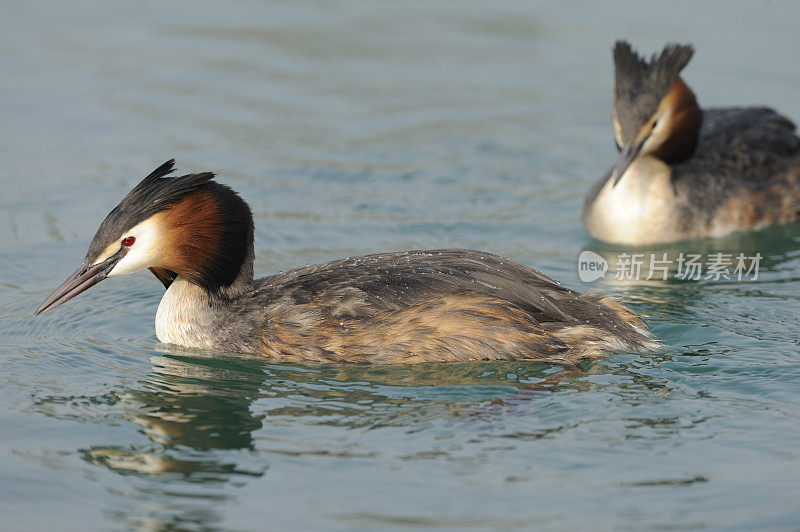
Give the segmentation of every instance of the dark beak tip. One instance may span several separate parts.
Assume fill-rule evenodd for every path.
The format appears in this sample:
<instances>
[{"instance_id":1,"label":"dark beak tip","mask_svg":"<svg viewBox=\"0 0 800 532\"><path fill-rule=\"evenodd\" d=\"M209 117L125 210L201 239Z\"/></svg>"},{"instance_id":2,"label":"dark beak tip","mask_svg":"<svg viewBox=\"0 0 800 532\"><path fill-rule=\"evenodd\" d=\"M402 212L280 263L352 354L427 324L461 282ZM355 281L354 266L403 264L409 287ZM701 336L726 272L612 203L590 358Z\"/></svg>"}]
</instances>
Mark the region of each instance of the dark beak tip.
<instances>
[{"instance_id":1,"label":"dark beak tip","mask_svg":"<svg viewBox=\"0 0 800 532\"><path fill-rule=\"evenodd\" d=\"M54 308L50 300L52 296L50 296L37 308L33 315L34 318Z\"/></svg>"},{"instance_id":2,"label":"dark beak tip","mask_svg":"<svg viewBox=\"0 0 800 532\"><path fill-rule=\"evenodd\" d=\"M33 318L59 306L103 280L106 276L107 271L115 264L106 262L102 265L94 265L88 268L82 266L77 270L49 296L43 302L35 312Z\"/></svg>"},{"instance_id":3,"label":"dark beak tip","mask_svg":"<svg viewBox=\"0 0 800 532\"><path fill-rule=\"evenodd\" d=\"M637 144L625 146L622 151L618 160L612 171L612 180L613 178L612 188L616 187L621 180L623 176L628 169L634 162L640 154L643 146L646 139L644 139Z\"/></svg>"}]
</instances>

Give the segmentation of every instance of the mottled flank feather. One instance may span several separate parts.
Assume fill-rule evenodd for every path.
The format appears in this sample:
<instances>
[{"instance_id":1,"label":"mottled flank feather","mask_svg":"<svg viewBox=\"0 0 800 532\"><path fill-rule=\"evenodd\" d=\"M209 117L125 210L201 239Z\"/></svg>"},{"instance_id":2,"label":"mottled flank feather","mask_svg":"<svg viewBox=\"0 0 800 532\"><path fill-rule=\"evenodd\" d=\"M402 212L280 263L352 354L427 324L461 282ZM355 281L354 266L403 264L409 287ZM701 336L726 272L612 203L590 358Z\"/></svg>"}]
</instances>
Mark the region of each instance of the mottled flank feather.
<instances>
[{"instance_id":1,"label":"mottled flank feather","mask_svg":"<svg viewBox=\"0 0 800 532\"><path fill-rule=\"evenodd\" d=\"M490 254L467 250L436 250L371 255L303 268L257 281L256 291L231 302L234 315L250 316L263 309L265 320L259 324L219 320L215 336L228 339L243 338L242 350L280 359L339 362L400 363L528 359L571 364L613 350L643 350L657 345L640 318L615 300L589 295L585 296L565 288L536 270ZM259 339L249 344L248 338Z\"/></svg>"}]
</instances>

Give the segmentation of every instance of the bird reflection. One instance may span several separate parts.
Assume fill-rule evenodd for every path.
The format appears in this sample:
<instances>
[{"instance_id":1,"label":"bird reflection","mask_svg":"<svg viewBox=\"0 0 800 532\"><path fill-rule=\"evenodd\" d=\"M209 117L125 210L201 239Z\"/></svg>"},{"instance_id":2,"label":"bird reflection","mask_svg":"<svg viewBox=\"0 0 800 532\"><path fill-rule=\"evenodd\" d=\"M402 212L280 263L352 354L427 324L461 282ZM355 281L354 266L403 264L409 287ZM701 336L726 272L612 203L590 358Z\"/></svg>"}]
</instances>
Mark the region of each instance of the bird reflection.
<instances>
[{"instance_id":1,"label":"bird reflection","mask_svg":"<svg viewBox=\"0 0 800 532\"><path fill-rule=\"evenodd\" d=\"M622 390L628 386L649 393L663 388L664 384L648 376L639 366L601 361L561 367L542 363L498 362L472 362L456 364L422 364L413 366L345 365L282 365L252 357L193 354L154 357L152 371L146 379L125 391L120 398L129 419L138 425L149 440L149 445L92 447L84 453L88 461L124 473L148 475L179 474L189 481L225 480L238 475L262 476L268 467L253 459L235 461L236 455L212 452L217 450L260 451L253 433L264 429L261 440L269 440L268 424L281 418L318 417L318 421L353 428L383 424L388 417L397 422L398 412L408 412L411 417L422 415L472 415L478 412L491 413L497 405L523 404L541 396L560 391L589 391L602 386L588 378L595 375L622 375L625 382L614 381L613 386ZM423 390L437 387L443 391L428 395ZM635 360L658 361L658 354L645 359L635 356Z\"/></svg>"},{"instance_id":2,"label":"bird reflection","mask_svg":"<svg viewBox=\"0 0 800 532\"><path fill-rule=\"evenodd\" d=\"M258 395L265 376L258 363L245 358L233 359L208 357L204 358L175 356L153 357L153 368L148 378L137 387L126 390L121 399L126 405L131 420L137 424L150 441L149 446L113 447L95 447L85 452L86 459L122 473L156 474L179 473L189 480L205 481L212 479L223 480L233 475L261 476L265 467L249 468L225 461L209 459L215 450L252 450L254 446L252 433L261 427L265 414L252 413L251 406Z\"/></svg>"},{"instance_id":3,"label":"bird reflection","mask_svg":"<svg viewBox=\"0 0 800 532\"><path fill-rule=\"evenodd\" d=\"M458 418L464 422L496 420L518 415L529 415L546 406L539 398L555 398L554 392L595 390L607 386L624 401L635 401L666 389L666 384L648 375L646 365L659 359L628 355L630 362L595 361L578 366L560 367L542 363L476 362L457 364L424 364L412 366L298 365L277 364L253 357L210 355L168 347L165 356L153 357L149 375L117 394L114 407L139 427L147 441L123 445L95 446L83 451L84 460L134 479L135 496L109 510L117 519L138 527L161 529L214 525L223 518L208 501L222 502L236 497L236 489L267 473L269 465L279 455L323 454L340 458L380 456L380 450L347 441L305 441L300 437L286 437L286 424L337 426L346 430L404 426L411 432L443 418ZM570 428L545 426L530 430L556 431ZM591 377L608 374L605 385Z\"/></svg>"},{"instance_id":4,"label":"bird reflection","mask_svg":"<svg viewBox=\"0 0 800 532\"><path fill-rule=\"evenodd\" d=\"M682 275L680 268L687 270L685 261L681 266L679 259L682 255L687 261L690 255L699 256L704 267L714 254L722 254L730 257L731 263L727 269L728 277L720 277L714 281L740 281L734 273L738 254L747 259L760 255L757 273L762 274L778 270L786 262L796 257L796 251L800 245L800 222L770 227L760 231L735 233L724 238L687 241L667 244L632 247L624 247L594 241L584 248L601 256L608 262L608 269L602 283L623 286L662 285L694 280L705 280L710 271L703 267L700 279L695 279L690 275ZM639 275L634 275L630 257L636 253L642 262ZM742 276L745 281L754 280L754 272ZM652 263L654 267L652 272L648 271ZM751 266L749 259L744 265Z\"/></svg>"},{"instance_id":5,"label":"bird reflection","mask_svg":"<svg viewBox=\"0 0 800 532\"><path fill-rule=\"evenodd\" d=\"M787 264L797 259L797 251L800 246L800 222L781 226L774 226L758 232L737 233L724 238L693 241L633 248L615 246L594 242L585 248L599 255L609 263L604 279L596 282L597 288L612 286L641 313L646 316L657 336L666 337L659 329L662 322L673 327L677 324L704 322L714 326L740 331L735 324L747 319L751 310L745 307L727 308L731 294L763 297L783 304L787 295L774 289L774 285L800 281L800 277L790 274ZM680 278L677 259L682 255L688 259L691 254L700 258L702 274L698 280L692 277ZM708 266L715 254L722 254L732 258L728 277L714 278ZM757 272L742 276L741 280L733 272L739 253L749 259L758 255ZM629 267L630 255L639 254L643 263L639 276L628 279L618 275ZM661 271L648 281L648 269L652 260L661 260L665 254L669 262L665 281ZM718 306L727 307L720 312L713 311ZM624 258L626 266L619 265L620 257Z\"/></svg>"}]
</instances>

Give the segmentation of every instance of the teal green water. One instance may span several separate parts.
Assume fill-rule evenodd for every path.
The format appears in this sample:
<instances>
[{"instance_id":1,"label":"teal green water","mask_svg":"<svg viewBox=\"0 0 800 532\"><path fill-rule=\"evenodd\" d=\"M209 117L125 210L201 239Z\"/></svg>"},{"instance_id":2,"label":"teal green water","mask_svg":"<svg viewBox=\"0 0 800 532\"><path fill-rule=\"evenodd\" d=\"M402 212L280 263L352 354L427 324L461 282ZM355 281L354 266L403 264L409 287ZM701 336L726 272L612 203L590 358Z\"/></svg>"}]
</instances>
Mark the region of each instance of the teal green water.
<instances>
[{"instance_id":1,"label":"teal green water","mask_svg":"<svg viewBox=\"0 0 800 532\"><path fill-rule=\"evenodd\" d=\"M699 51L684 75L704 105L766 103L800 120L799 8L787 2L688 3L368 2L345 0L338 2L200 2L57 5L5 4L0 8L0 250L0 512L3 530L88 529L225 530L756 529L796 530L800 525L800 290L800 226L718 241L689 243L645 252L762 253L758 280L683 281L579 282L575 258L588 248L612 260L620 250L590 242L578 222L583 194L615 161L610 115L612 41L623 35L648 54L670 40L693 42ZM185 171L212 170L249 200L256 217L256 269L262 274L360 253L453 246L490 250L538 268L575 289L615 292L647 316L666 349L646 356L621 353L571 369L532 363L486 363L405 367L278 365L253 358L177 350L156 342L152 322L163 288L147 273L108 280L55 311L33 320L34 308L78 265L99 222L142 175L172 156Z\"/></svg>"}]
</instances>

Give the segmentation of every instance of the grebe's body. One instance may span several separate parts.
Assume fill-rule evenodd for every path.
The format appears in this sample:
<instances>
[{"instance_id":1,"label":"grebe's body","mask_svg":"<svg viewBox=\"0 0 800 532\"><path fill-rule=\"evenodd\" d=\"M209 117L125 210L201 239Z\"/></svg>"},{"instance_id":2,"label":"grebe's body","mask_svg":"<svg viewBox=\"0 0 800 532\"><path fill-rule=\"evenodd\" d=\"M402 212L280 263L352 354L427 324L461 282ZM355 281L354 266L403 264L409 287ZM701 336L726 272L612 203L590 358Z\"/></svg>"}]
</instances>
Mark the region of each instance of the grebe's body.
<instances>
[{"instance_id":1,"label":"grebe's body","mask_svg":"<svg viewBox=\"0 0 800 532\"><path fill-rule=\"evenodd\" d=\"M170 178L172 160L148 176L115 208L101 225L80 268L42 304L37 314L56 307L104 278L149 268L167 288L156 315L156 336L163 342L218 351L250 353L284 360L339 362L405 363L445 361L526 359L570 363L608 351L652 349L657 344L640 318L612 297L579 294L526 266L486 253L467 250L415 251L364 256L294 270L257 280L253 279L253 226L249 206L232 190L213 181L210 173Z\"/></svg>"},{"instance_id":2,"label":"grebe's body","mask_svg":"<svg viewBox=\"0 0 800 532\"><path fill-rule=\"evenodd\" d=\"M156 320L157 337L164 342L216 350L254 353L291 360L397 363L494 359L510 360L526 358L566 362L599 355L607 349L634 350L644 347L651 339L641 319L611 298L579 295L532 269L487 253L452 249L393 253L364 256L302 268L255 281L253 289L236 298L214 301L199 287L179 277L170 285L159 307Z\"/></svg>"},{"instance_id":3,"label":"grebe's body","mask_svg":"<svg viewBox=\"0 0 800 532\"><path fill-rule=\"evenodd\" d=\"M739 230L752 230L795 220L800 212L800 142L792 122L770 109L761 107L701 110L691 90L678 75L694 53L690 46L670 45L648 62L636 54L627 42L617 42L614 52L616 75L613 122L621 159L592 189L585 200L583 219L587 231L595 238L613 243L633 245L668 242L691 238L720 237Z\"/></svg>"}]
</instances>

